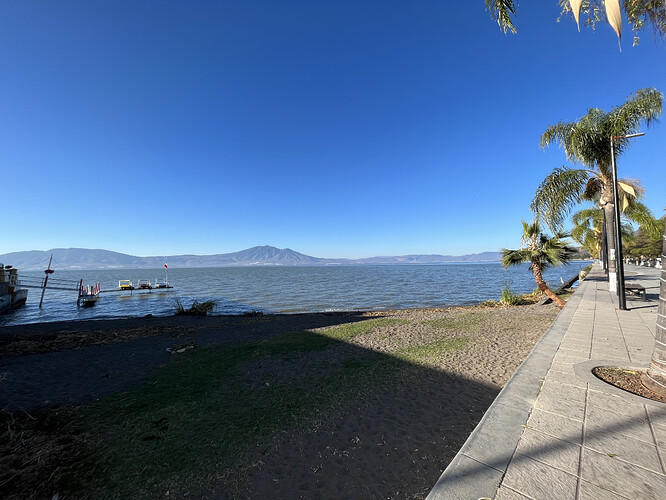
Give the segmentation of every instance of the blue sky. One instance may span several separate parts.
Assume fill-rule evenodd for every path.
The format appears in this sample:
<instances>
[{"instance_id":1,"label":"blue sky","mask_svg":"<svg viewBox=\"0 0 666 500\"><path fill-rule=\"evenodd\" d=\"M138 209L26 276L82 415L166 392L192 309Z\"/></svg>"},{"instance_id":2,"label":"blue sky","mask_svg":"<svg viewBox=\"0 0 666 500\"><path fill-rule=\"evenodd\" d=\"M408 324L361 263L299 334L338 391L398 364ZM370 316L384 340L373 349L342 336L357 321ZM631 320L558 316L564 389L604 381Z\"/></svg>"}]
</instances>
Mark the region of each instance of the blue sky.
<instances>
[{"instance_id":1,"label":"blue sky","mask_svg":"<svg viewBox=\"0 0 666 500\"><path fill-rule=\"evenodd\" d=\"M615 35L607 24L578 32L572 19L558 20L557 1L523 2L517 14L518 35L504 35L484 10L482 0L452 3L439 0L405 1L324 0L216 1L5 1L0 2L0 170L3 181L3 227L0 252L67 247L102 248L141 256L225 253L267 243L322 257L360 257L414 253L465 254L519 245L520 219L530 219L529 205L538 184L553 168L567 163L556 145L543 152L537 142L548 124L578 119L590 107L611 108L639 88L653 87L666 92L666 44L645 33L639 46L633 48L627 24L620 54ZM657 123L617 161L621 177L640 178L647 191L644 202L659 216L666 205L664 175L666 127Z\"/></svg>"}]
</instances>

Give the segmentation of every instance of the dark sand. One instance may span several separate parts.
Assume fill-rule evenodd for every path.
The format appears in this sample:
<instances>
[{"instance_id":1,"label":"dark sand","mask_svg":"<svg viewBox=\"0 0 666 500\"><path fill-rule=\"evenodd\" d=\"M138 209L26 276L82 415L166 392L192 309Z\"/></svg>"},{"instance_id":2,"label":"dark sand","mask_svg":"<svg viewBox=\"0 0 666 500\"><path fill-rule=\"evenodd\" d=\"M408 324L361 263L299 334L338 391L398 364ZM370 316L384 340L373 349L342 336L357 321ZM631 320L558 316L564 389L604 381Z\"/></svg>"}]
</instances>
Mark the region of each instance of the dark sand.
<instances>
[{"instance_id":1,"label":"dark sand","mask_svg":"<svg viewBox=\"0 0 666 500\"><path fill-rule=\"evenodd\" d=\"M282 498L424 498L506 382L548 328L558 311L554 306L523 306L507 308L460 308L352 313L285 315L248 317L180 317L40 324L5 328L0 337L0 408L16 411L83 403L137 386L174 357L188 354L171 354L181 346L253 341L296 330L314 330L375 317L403 318L407 323L377 329L315 355L298 365L283 363L263 367L272 377L289 377L294 370L320 370L346 356L349 349L375 350L389 355L406 346L424 345L443 334L472 340L465 348L423 362L393 386L384 386L343 411L334 411L315 425L272 436L247 452L249 459L234 471L220 471L219 478L211 482L204 497ZM432 322L453 320L446 329ZM258 374L250 372L237 375L251 379ZM455 319L465 319L455 329Z\"/></svg>"}]
</instances>

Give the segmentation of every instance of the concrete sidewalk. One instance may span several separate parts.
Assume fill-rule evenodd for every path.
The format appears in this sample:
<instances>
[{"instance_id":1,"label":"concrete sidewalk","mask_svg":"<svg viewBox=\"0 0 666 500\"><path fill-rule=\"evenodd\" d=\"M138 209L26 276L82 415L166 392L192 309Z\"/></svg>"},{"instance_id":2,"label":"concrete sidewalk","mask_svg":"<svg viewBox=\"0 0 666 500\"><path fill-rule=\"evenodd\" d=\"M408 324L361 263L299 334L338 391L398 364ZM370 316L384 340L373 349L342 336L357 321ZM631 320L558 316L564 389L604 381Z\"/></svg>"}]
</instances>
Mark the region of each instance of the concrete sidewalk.
<instances>
[{"instance_id":1,"label":"concrete sidewalk","mask_svg":"<svg viewBox=\"0 0 666 500\"><path fill-rule=\"evenodd\" d=\"M507 384L428 496L428 500L476 500L483 498L498 500L525 500L622 499L637 500L666 498L666 404L654 402L619 390L597 379L590 371L595 366L647 367L654 347L659 287L660 270L627 265L625 269L626 281L643 285L646 289L648 301L627 297L627 312L617 309L617 295L609 292L606 277L597 265L574 294L546 334Z\"/></svg>"}]
</instances>

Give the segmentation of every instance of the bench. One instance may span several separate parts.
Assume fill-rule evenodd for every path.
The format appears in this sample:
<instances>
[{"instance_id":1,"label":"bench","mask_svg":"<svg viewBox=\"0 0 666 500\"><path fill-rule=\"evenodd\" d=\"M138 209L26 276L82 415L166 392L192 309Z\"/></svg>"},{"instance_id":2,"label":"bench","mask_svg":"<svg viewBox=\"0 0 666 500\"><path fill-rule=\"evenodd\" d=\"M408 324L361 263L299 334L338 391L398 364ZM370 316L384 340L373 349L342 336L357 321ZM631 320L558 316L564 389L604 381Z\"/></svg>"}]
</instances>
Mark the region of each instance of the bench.
<instances>
[{"instance_id":1,"label":"bench","mask_svg":"<svg viewBox=\"0 0 666 500\"><path fill-rule=\"evenodd\" d=\"M642 300L646 301L646 291L643 286L639 284L625 283L625 292L633 296L642 296Z\"/></svg>"}]
</instances>

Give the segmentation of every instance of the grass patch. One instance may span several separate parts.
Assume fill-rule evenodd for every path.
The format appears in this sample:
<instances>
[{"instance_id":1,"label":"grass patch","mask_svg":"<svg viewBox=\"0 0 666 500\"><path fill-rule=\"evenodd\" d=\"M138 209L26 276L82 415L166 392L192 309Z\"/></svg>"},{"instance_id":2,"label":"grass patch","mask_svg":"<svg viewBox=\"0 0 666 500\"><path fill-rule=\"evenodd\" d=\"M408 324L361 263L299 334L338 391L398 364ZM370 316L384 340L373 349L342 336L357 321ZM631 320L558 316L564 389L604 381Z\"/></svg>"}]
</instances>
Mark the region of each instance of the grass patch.
<instances>
[{"instance_id":1,"label":"grass patch","mask_svg":"<svg viewBox=\"0 0 666 500\"><path fill-rule=\"evenodd\" d=\"M357 322L333 326L321 331L322 335L341 341L347 341L352 339L357 336L368 334L375 328L386 327L408 324L410 321L406 319L396 318L378 318Z\"/></svg>"},{"instance_id":2,"label":"grass patch","mask_svg":"<svg viewBox=\"0 0 666 500\"><path fill-rule=\"evenodd\" d=\"M424 323L434 328L444 329L467 332L477 331L486 319L487 315L477 312L467 312L448 318L439 318L437 319L424 321Z\"/></svg>"},{"instance_id":3,"label":"grass patch","mask_svg":"<svg viewBox=\"0 0 666 500\"><path fill-rule=\"evenodd\" d=\"M102 496L114 498L148 497L185 494L202 494L212 482L228 479L227 487L232 487L235 468L242 471L242 458L258 443L270 436L290 429L312 425L345 408L379 385L396 382L400 373L413 368L405 359L424 355L416 351L395 357L361 349L349 359L344 360L336 370L322 373L316 380L296 378L280 383L269 383L252 386L236 374L241 363L245 369L258 370L269 358L306 357L310 352L323 350L342 341L371 332L373 328L401 324L408 320L380 318L328 328L321 333L300 331L279 335L263 341L230 346L221 345L195 350L172 361L149 383L138 389L106 398L85 407L79 424L90 437L91 452L80 464L76 475L78 484L66 493L76 496Z\"/></svg>"},{"instance_id":4,"label":"grass patch","mask_svg":"<svg viewBox=\"0 0 666 500\"><path fill-rule=\"evenodd\" d=\"M410 362L417 362L438 357L445 353L463 349L469 344L470 339L464 338L449 338L439 339L430 343L406 347L398 351L397 355L403 359Z\"/></svg>"}]
</instances>

